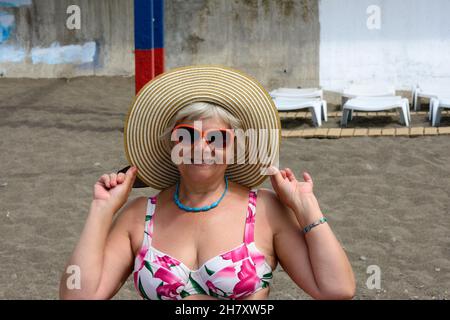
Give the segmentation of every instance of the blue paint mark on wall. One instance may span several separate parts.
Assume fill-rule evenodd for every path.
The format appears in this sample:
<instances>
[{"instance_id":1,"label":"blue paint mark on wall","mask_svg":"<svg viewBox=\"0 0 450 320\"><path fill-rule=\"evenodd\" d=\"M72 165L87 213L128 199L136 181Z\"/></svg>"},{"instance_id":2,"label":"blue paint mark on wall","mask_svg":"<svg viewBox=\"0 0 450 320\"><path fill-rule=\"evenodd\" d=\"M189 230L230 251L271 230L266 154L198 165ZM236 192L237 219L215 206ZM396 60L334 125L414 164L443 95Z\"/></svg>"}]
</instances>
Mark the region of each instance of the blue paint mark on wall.
<instances>
[{"instance_id":1,"label":"blue paint mark on wall","mask_svg":"<svg viewBox=\"0 0 450 320\"><path fill-rule=\"evenodd\" d=\"M74 45L60 46L60 44L56 42L52 44L49 48L39 48L39 47L31 49L31 58L33 64L38 64L40 63L53 65L58 64L81 64L90 63L94 62L96 51L96 43L92 41L86 43L82 45Z\"/></svg>"},{"instance_id":2,"label":"blue paint mark on wall","mask_svg":"<svg viewBox=\"0 0 450 320\"><path fill-rule=\"evenodd\" d=\"M26 55L24 49L15 47L10 45L7 45L6 42L10 37L13 30L15 26L15 20L14 16L5 12L0 11L0 63L7 63L5 62L14 63L21 62L25 59Z\"/></svg>"},{"instance_id":3,"label":"blue paint mark on wall","mask_svg":"<svg viewBox=\"0 0 450 320\"><path fill-rule=\"evenodd\" d=\"M0 11L0 44L7 41L10 37L11 33L14 28L15 24L15 20L13 15L3 12Z\"/></svg>"},{"instance_id":4,"label":"blue paint mark on wall","mask_svg":"<svg viewBox=\"0 0 450 320\"><path fill-rule=\"evenodd\" d=\"M22 6L31 5L32 4L32 0L0 0L0 7L18 7Z\"/></svg>"},{"instance_id":5,"label":"blue paint mark on wall","mask_svg":"<svg viewBox=\"0 0 450 320\"><path fill-rule=\"evenodd\" d=\"M24 49L15 47L10 45L2 44L4 45L0 45L0 63L16 63L21 62L25 59L26 55L26 53Z\"/></svg>"}]
</instances>

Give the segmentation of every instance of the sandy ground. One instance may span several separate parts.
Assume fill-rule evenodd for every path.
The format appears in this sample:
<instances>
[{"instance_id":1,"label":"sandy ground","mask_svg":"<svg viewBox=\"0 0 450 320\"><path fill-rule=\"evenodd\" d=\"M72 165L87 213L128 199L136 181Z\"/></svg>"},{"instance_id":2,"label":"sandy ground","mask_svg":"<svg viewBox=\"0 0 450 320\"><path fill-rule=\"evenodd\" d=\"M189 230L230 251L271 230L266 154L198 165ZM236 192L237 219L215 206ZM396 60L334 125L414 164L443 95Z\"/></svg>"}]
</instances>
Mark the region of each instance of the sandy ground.
<instances>
[{"instance_id":1,"label":"sandy ground","mask_svg":"<svg viewBox=\"0 0 450 320\"><path fill-rule=\"evenodd\" d=\"M122 137L123 121L133 95L133 78L80 78L72 80L12 80L0 79L0 161L2 168L0 179L0 299L57 299L59 278L65 263L81 232L90 204L93 184L101 174L117 170L127 165L123 149ZM343 244L350 259L357 279L357 299L448 299L450 288L450 136L412 138L355 138L331 140L323 139L283 139L281 151L281 165L292 167L296 173L307 169L314 177L316 195L337 236ZM309 299L294 283L279 267L275 272L270 299ZM377 265L381 271L381 286L380 290L367 288L367 267ZM130 280L115 297L119 299L139 299ZM131 197L154 194L154 189L134 189ZM398 126L393 119L376 120L384 126ZM288 120L287 127L303 126L302 121ZM427 119L414 119L412 123L423 122Z\"/></svg>"}]
</instances>

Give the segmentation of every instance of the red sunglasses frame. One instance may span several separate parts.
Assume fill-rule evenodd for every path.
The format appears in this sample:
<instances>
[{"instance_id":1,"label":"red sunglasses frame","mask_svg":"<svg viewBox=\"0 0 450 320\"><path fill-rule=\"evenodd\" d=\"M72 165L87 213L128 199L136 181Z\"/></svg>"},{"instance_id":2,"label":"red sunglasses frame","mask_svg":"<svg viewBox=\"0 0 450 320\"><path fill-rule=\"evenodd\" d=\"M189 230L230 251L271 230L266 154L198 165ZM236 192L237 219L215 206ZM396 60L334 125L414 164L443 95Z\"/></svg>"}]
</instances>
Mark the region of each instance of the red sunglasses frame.
<instances>
[{"instance_id":1,"label":"red sunglasses frame","mask_svg":"<svg viewBox=\"0 0 450 320\"><path fill-rule=\"evenodd\" d=\"M176 129L188 128L192 129L197 132L202 139L210 132L213 131L223 131L229 134L230 134L231 140L233 141L235 136L233 131L235 131L233 129L225 128L212 129L204 130L202 131L195 127L195 126L188 124L179 124L172 129L172 134ZM228 147L228 143L226 142L225 141L226 145L224 148L218 148L221 149L225 149ZM210 142L206 141L208 145L212 143L213 142ZM192 142L191 145L193 145ZM219 147L214 147L217 148Z\"/></svg>"}]
</instances>

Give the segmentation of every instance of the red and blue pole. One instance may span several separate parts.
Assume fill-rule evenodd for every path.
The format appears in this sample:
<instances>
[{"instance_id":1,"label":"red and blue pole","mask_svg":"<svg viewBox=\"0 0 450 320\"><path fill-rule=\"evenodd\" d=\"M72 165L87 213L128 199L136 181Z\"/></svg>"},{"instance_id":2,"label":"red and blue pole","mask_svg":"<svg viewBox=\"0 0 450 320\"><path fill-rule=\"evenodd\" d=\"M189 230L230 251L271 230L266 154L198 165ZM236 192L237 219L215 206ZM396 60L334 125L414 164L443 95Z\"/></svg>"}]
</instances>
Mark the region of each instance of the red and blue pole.
<instances>
[{"instance_id":1,"label":"red and blue pole","mask_svg":"<svg viewBox=\"0 0 450 320\"><path fill-rule=\"evenodd\" d=\"M136 94L148 82L156 76L164 72L164 0L134 0L135 32L135 80Z\"/></svg>"}]
</instances>

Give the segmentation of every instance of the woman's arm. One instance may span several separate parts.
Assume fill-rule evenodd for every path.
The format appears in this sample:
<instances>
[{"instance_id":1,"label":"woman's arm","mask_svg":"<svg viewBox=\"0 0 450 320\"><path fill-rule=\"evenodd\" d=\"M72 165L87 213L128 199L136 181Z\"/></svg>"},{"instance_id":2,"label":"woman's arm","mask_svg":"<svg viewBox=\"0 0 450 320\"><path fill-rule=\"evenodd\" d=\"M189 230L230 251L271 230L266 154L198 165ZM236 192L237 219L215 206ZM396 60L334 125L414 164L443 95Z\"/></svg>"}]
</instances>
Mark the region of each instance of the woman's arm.
<instances>
[{"instance_id":1,"label":"woman's arm","mask_svg":"<svg viewBox=\"0 0 450 320\"><path fill-rule=\"evenodd\" d=\"M130 274L133 258L129 234L130 218L138 207L138 199L131 202L126 206L111 227L115 213L121 208L126 201L131 190L136 174L136 169L130 168L126 174L119 174L103 175L96 184L94 188L94 199L91 204L90 211L79 241L63 272L60 285L60 299L102 299L111 298L119 290ZM68 284L77 273L70 274L66 272L68 266L75 266L74 270L80 270L80 288L74 288Z\"/></svg>"},{"instance_id":2,"label":"woman's arm","mask_svg":"<svg viewBox=\"0 0 450 320\"><path fill-rule=\"evenodd\" d=\"M312 191L313 183L311 177L306 172L304 176L305 182L298 182L290 169L277 171L271 178L273 186L278 197L273 193L272 197L271 206L276 214L275 232L274 240L275 250L281 265L299 287L316 299L351 299L355 292L355 281L351 266L344 251L327 223L322 224L312 229L307 233L303 235L303 228L308 225L319 220L323 216L316 198Z\"/></svg>"}]
</instances>

